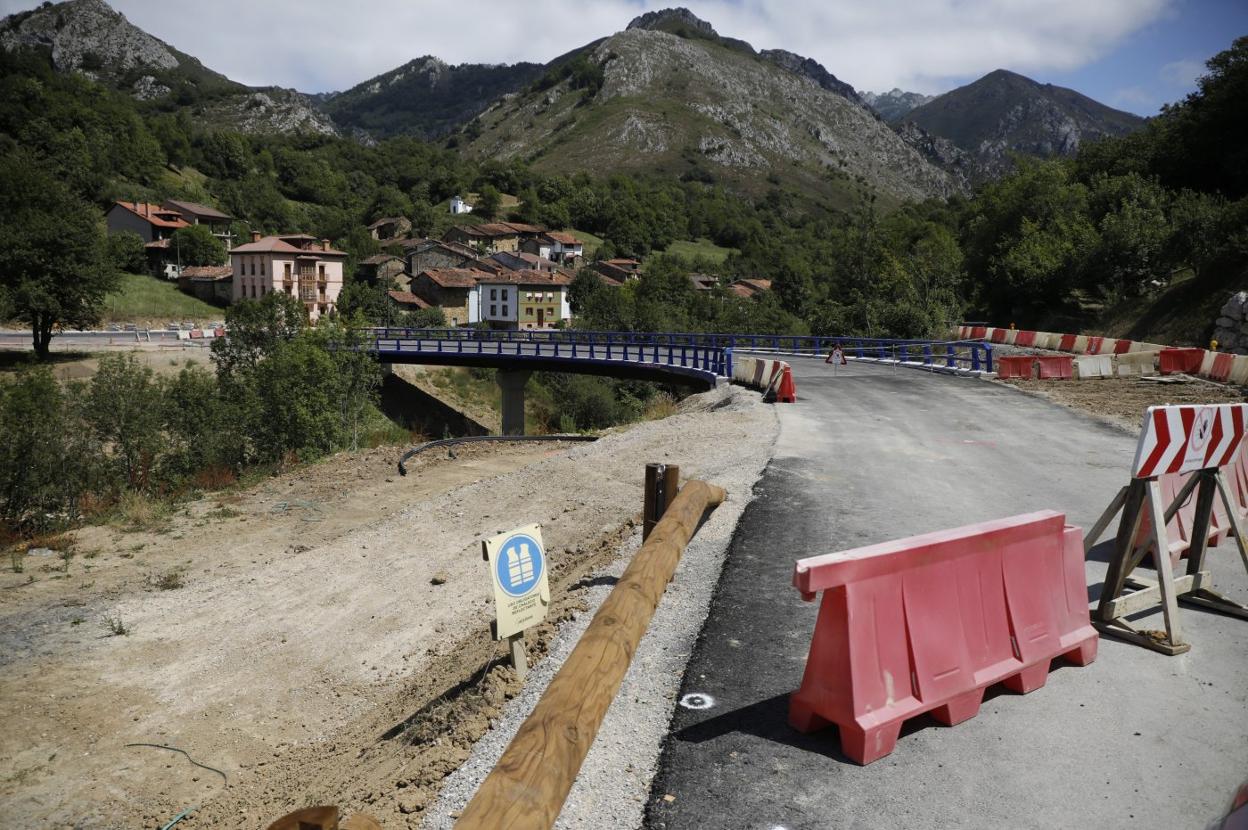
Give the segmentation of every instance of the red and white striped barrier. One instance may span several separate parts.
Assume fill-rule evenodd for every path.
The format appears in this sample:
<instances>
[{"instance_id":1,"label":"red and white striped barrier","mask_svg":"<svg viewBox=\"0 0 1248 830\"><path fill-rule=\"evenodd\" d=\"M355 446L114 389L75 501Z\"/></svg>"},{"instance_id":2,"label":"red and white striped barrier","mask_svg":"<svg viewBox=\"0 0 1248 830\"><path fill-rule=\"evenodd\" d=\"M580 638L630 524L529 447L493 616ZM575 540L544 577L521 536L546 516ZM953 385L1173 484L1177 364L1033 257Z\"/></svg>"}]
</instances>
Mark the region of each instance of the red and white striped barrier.
<instances>
[{"instance_id":1,"label":"red and white striped barrier","mask_svg":"<svg viewBox=\"0 0 1248 830\"><path fill-rule=\"evenodd\" d=\"M1216 405L1150 406L1145 416L1132 472L1134 478L1150 478L1173 473L1183 473L1224 466L1233 460L1245 437L1247 404L1222 404Z\"/></svg>"}]
</instances>

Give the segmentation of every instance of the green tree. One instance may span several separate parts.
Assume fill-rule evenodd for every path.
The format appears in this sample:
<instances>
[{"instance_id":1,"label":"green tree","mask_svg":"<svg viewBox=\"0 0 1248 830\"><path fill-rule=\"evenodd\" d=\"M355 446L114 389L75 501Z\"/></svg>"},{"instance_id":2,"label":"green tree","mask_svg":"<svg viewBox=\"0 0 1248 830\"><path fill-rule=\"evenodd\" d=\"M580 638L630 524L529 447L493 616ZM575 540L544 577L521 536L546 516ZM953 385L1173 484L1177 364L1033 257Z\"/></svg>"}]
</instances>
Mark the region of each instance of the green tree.
<instances>
[{"instance_id":1,"label":"green tree","mask_svg":"<svg viewBox=\"0 0 1248 830\"><path fill-rule=\"evenodd\" d=\"M89 467L91 455L83 445L84 432L74 418L67 397L49 369L39 366L22 372L11 383L0 383L0 516L14 529L41 531L60 524L77 512L77 501L84 484L84 468Z\"/></svg>"},{"instance_id":2,"label":"green tree","mask_svg":"<svg viewBox=\"0 0 1248 830\"><path fill-rule=\"evenodd\" d=\"M18 319L31 324L34 352L42 359L47 357L53 332L62 327L84 328L98 322L102 299L117 286L117 272L108 264L100 214L22 151L12 151L0 158L0 203L6 207L0 213L0 305L9 308Z\"/></svg>"},{"instance_id":3,"label":"green tree","mask_svg":"<svg viewBox=\"0 0 1248 830\"><path fill-rule=\"evenodd\" d=\"M322 343L310 336L301 336L282 343L273 353L257 364L251 372L257 394L251 430L257 452L263 460L281 462L294 453L300 460L311 460L333 451L340 446L345 435L339 367Z\"/></svg>"},{"instance_id":4,"label":"green tree","mask_svg":"<svg viewBox=\"0 0 1248 830\"><path fill-rule=\"evenodd\" d=\"M308 326L307 311L295 297L274 291L257 300L246 300L232 305L225 311L225 321L229 337L215 339L211 346L211 356L220 379L227 384L241 381L265 358L275 353L282 344L291 340Z\"/></svg>"},{"instance_id":5,"label":"green tree","mask_svg":"<svg viewBox=\"0 0 1248 830\"><path fill-rule=\"evenodd\" d=\"M480 189L474 209L474 213L491 220L497 216L501 206L501 194L493 185L485 184Z\"/></svg>"},{"instance_id":6,"label":"green tree","mask_svg":"<svg viewBox=\"0 0 1248 830\"><path fill-rule=\"evenodd\" d=\"M85 401L85 417L114 467L131 489L146 490L151 482L150 475L165 444L162 429L161 388L154 380L151 369L139 363L133 355L108 355L100 359L98 370L89 383Z\"/></svg>"},{"instance_id":7,"label":"green tree","mask_svg":"<svg viewBox=\"0 0 1248 830\"><path fill-rule=\"evenodd\" d=\"M142 273L147 270L147 254L142 238L136 233L129 231L123 231L109 234L107 238L107 252L109 264L118 271L125 273Z\"/></svg>"},{"instance_id":8,"label":"green tree","mask_svg":"<svg viewBox=\"0 0 1248 830\"><path fill-rule=\"evenodd\" d=\"M173 233L171 239L171 247L182 266L216 266L225 264L227 255L224 244L212 234L211 230L206 225L193 225L188 227L180 228Z\"/></svg>"}]
</instances>

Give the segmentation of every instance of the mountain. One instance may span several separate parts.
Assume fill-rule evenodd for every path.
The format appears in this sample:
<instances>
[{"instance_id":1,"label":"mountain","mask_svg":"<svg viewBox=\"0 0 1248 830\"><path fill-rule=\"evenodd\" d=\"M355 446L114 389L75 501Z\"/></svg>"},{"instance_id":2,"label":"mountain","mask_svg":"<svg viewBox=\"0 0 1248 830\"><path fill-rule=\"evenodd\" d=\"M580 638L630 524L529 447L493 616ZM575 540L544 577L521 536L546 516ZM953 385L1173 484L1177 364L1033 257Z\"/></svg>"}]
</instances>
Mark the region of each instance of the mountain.
<instances>
[{"instance_id":1,"label":"mountain","mask_svg":"<svg viewBox=\"0 0 1248 830\"><path fill-rule=\"evenodd\" d=\"M542 171L609 171L650 170L706 180L726 181L755 191L780 182L822 195L843 204L856 200L867 187L892 202L953 193L958 187L954 179L922 157L883 122L846 93L827 88L840 83L829 74L820 81L816 63L761 55L744 42L718 36L710 25L683 9L643 14L625 30L567 56L528 87L491 105L455 139L467 153L480 158L523 158Z\"/></svg>"},{"instance_id":2,"label":"mountain","mask_svg":"<svg viewBox=\"0 0 1248 830\"><path fill-rule=\"evenodd\" d=\"M294 91L277 88L250 88L203 66L201 62L135 26L103 0L69 0L56 4L46 3L33 10L10 15L0 21L0 48L44 50L58 72L75 72L159 106L170 104L191 107L195 115L217 124L251 132L308 132L338 135L338 130L329 117L318 110L310 99Z\"/></svg>"},{"instance_id":3,"label":"mountain","mask_svg":"<svg viewBox=\"0 0 1248 830\"><path fill-rule=\"evenodd\" d=\"M999 69L970 84L941 95L907 113L902 120L916 126L926 133L947 140L969 155L972 164L971 179L977 181L1001 175L1012 168L1011 153L1043 157L1074 156L1081 144L1108 136L1121 136L1141 128L1145 121L1139 116L1113 109L1070 89L1037 82L1015 73Z\"/></svg>"},{"instance_id":4,"label":"mountain","mask_svg":"<svg viewBox=\"0 0 1248 830\"><path fill-rule=\"evenodd\" d=\"M338 124L362 130L378 138L406 134L428 139L443 137L469 121L498 98L517 91L537 78L547 68L539 64L525 63L492 65L466 64L451 66L435 57L424 56L362 83L344 92L321 96L320 105Z\"/></svg>"},{"instance_id":5,"label":"mountain","mask_svg":"<svg viewBox=\"0 0 1248 830\"><path fill-rule=\"evenodd\" d=\"M861 97L864 102L888 122L896 122L915 108L934 100L935 96L929 96L914 92L907 92L895 87L888 92L882 93L862 92Z\"/></svg>"}]
</instances>

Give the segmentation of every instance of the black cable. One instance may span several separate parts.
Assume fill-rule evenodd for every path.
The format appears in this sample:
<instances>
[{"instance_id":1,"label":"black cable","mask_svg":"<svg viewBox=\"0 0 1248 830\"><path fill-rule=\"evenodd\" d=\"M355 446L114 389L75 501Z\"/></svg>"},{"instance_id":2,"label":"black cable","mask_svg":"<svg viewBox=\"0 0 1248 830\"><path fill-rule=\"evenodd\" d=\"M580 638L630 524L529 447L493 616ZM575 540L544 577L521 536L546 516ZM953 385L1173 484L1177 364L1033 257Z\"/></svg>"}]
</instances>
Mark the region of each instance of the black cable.
<instances>
[{"instance_id":1,"label":"black cable","mask_svg":"<svg viewBox=\"0 0 1248 830\"><path fill-rule=\"evenodd\" d=\"M470 436L458 438L443 439L426 443L413 448L405 453L398 462L398 473L404 477L408 474L404 463L411 457L427 449L438 447L452 446L457 444L481 442L558 441L570 441L589 442L598 440L598 436L591 436L571 434L556 434L552 435Z\"/></svg>"},{"instance_id":2,"label":"black cable","mask_svg":"<svg viewBox=\"0 0 1248 830\"><path fill-rule=\"evenodd\" d=\"M123 747L145 747L156 748L180 753L184 755L190 763L196 766L215 773L221 776L226 787L228 787L228 778L225 772L213 767L197 762L184 750L177 747L150 743L128 743Z\"/></svg>"}]
</instances>

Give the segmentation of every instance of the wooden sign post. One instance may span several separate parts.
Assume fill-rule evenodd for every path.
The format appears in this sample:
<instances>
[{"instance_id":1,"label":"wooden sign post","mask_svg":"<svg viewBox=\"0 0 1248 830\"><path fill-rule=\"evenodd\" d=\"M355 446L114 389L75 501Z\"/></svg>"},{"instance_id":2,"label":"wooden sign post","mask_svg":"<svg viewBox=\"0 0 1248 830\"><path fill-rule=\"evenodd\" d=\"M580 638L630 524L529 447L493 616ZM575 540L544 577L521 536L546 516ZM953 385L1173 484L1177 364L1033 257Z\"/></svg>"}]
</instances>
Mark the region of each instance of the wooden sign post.
<instances>
[{"instance_id":1,"label":"wooden sign post","mask_svg":"<svg viewBox=\"0 0 1248 830\"><path fill-rule=\"evenodd\" d=\"M1122 488L1085 538L1085 553L1091 550L1120 509L1122 516L1093 625L1102 632L1169 655L1184 653L1192 647L1183 639L1178 612L1179 601L1248 620L1248 608L1213 591L1210 573L1204 567L1216 499L1220 497L1246 571L1248 567L1248 553L1239 506L1224 471L1242 449L1248 417L1248 404L1214 405L1150 407L1144 420L1130 484ZM1127 617L1161 605L1166 631L1146 633L1133 626ZM1167 527L1195 492L1196 498L1187 539L1170 540ZM1167 503L1159 480L1162 476L1187 474L1187 478L1173 499ZM1155 581L1133 575L1150 551L1157 576ZM1176 578L1174 571L1185 548L1189 555L1185 574ZM1150 524L1150 537L1136 544L1144 520Z\"/></svg>"}]
</instances>

